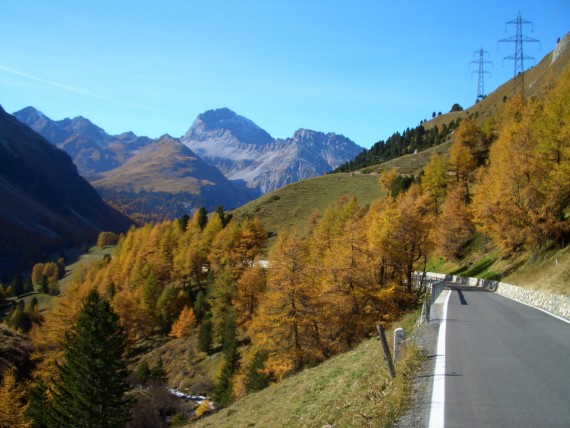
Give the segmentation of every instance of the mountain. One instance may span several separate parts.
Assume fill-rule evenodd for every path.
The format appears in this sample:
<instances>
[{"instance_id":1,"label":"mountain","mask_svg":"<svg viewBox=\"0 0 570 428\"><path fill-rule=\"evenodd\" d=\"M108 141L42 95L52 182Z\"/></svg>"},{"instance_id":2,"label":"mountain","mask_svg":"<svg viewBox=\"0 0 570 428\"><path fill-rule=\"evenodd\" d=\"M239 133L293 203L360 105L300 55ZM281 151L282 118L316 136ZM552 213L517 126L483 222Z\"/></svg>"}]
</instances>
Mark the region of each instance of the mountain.
<instances>
[{"instance_id":1,"label":"mountain","mask_svg":"<svg viewBox=\"0 0 570 428\"><path fill-rule=\"evenodd\" d=\"M146 137L140 137L131 132L112 136L82 116L55 121L33 107L27 107L13 114L16 118L42 135L56 146L66 151L72 158L80 173L94 185L105 201L139 222L160 221L180 216L202 206L212 210L219 205L233 209L259 195L246 188L238 189L215 168L204 163L189 149L174 138L166 136L156 140Z\"/></svg>"},{"instance_id":2,"label":"mountain","mask_svg":"<svg viewBox=\"0 0 570 428\"><path fill-rule=\"evenodd\" d=\"M327 134L303 129L297 130L292 138L282 139L275 139L250 120L226 108L208 111L198 116L191 127L182 138L182 142L195 152L206 162L217 167L228 179L264 194L287 184L326 173L360 153L363 149L344 136L331 133Z\"/></svg>"},{"instance_id":3,"label":"mountain","mask_svg":"<svg viewBox=\"0 0 570 428\"><path fill-rule=\"evenodd\" d=\"M165 135L152 144L145 147L120 166L103 174L103 178L93 181L93 184L104 197L113 205L142 221L178 217L202 206L209 210L215 209L217 205L223 205L227 208L234 208L250 200L243 192L237 190L229 180L216 168L205 163L194 153L177 139ZM142 203L147 206L143 214L137 206Z\"/></svg>"},{"instance_id":4,"label":"mountain","mask_svg":"<svg viewBox=\"0 0 570 428\"><path fill-rule=\"evenodd\" d=\"M33 107L27 107L13 114L16 118L37 132L53 144L64 150L71 156L81 175L91 181L100 178L102 173L118 167L142 148L147 146L153 142L152 138L144 137L138 137L130 131L113 137L87 119L81 116L71 119L67 118L59 121L54 121Z\"/></svg>"},{"instance_id":5,"label":"mountain","mask_svg":"<svg viewBox=\"0 0 570 428\"><path fill-rule=\"evenodd\" d=\"M124 231L132 224L130 220L104 203L101 198L89 183L77 173L77 169L67 153L57 148L40 135L0 108L0 201L0 277L8 272L20 269L56 250L94 240L100 231Z\"/></svg>"}]
</instances>

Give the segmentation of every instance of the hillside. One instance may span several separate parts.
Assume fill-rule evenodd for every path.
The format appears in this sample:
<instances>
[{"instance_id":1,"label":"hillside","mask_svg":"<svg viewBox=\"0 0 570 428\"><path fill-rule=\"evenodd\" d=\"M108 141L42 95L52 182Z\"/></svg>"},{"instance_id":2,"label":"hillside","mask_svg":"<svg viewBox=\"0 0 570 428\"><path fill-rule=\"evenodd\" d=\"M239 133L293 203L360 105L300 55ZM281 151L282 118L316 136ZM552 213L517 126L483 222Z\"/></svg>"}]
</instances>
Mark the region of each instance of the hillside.
<instances>
[{"instance_id":1,"label":"hillside","mask_svg":"<svg viewBox=\"0 0 570 428\"><path fill-rule=\"evenodd\" d=\"M276 234L282 230L297 228L302 231L305 227L310 214L317 209L322 212L337 201L343 195L354 195L362 206L369 204L375 200L385 195L381 190L377 175L371 174L339 174L330 174L297 182L271 192L234 210L233 214L238 218L258 217L266 230L271 234Z\"/></svg>"},{"instance_id":2,"label":"hillside","mask_svg":"<svg viewBox=\"0 0 570 428\"><path fill-rule=\"evenodd\" d=\"M418 127L401 132L397 132L385 141L379 141L370 148L359 155L352 161L341 166L337 169L344 172L353 171L361 169L365 172L379 172L388 168L389 161L404 157L410 159L411 154L416 151L420 152L429 146L437 146L452 142L454 138L453 131L461 119L474 118L482 125L490 118L496 114L498 110L515 92L514 82L512 78L483 99L462 111L451 111L422 122ZM544 57L537 65L526 70L524 76L526 96L530 98L535 97L542 97L547 90L562 72L570 66L570 32L557 43L553 50ZM394 164L395 168L403 167L401 174L409 174L419 170L427 163L426 159L419 159L417 163L411 170L405 162L402 166L399 161ZM437 152L445 152L448 146L444 146ZM412 133L411 137L403 138L407 133ZM437 135L431 135L437 129Z\"/></svg>"},{"instance_id":3,"label":"hillside","mask_svg":"<svg viewBox=\"0 0 570 428\"><path fill-rule=\"evenodd\" d=\"M20 122L0 108L0 201L0 235L2 242L0 249L0 278L9 273L22 268L56 250L94 240L101 230L124 231L131 225L131 221L105 204L93 188L80 176L68 155L55 147L38 134Z\"/></svg>"},{"instance_id":4,"label":"hillside","mask_svg":"<svg viewBox=\"0 0 570 428\"><path fill-rule=\"evenodd\" d=\"M153 140L147 137L139 137L132 133L128 132L115 136L110 135L87 119L80 116L72 119L68 118L56 121L51 119L41 112L33 107L27 107L13 114L16 118L34 130L56 146L69 154L81 175L90 181L100 178L100 174L118 167L135 154L138 150L151 144Z\"/></svg>"},{"instance_id":5,"label":"hillside","mask_svg":"<svg viewBox=\"0 0 570 428\"><path fill-rule=\"evenodd\" d=\"M103 178L93 181L95 188L113 205L121 208L121 210L143 222L178 217L196 210L202 206L212 212L221 201L230 209L241 205L249 200L244 193L240 191L214 167L206 164L181 142L169 136L163 136L151 145L145 147L119 167L103 173ZM145 202L145 207L137 206L139 202Z\"/></svg>"},{"instance_id":6,"label":"hillside","mask_svg":"<svg viewBox=\"0 0 570 428\"><path fill-rule=\"evenodd\" d=\"M193 428L234 428L279 426L280 427L324 427L330 425L338 427L390 427L404 410L411 391L411 378L423 358L414 346L410 346L410 353L395 367L398 374L396 380L389 377L381 345L376 337L363 342L353 350L332 358L316 367L305 370L265 389L248 395L237 403L214 414L187 426ZM415 312L394 324L393 328L402 327L410 334L419 314ZM390 331L386 333L390 338L393 333Z\"/></svg>"}]
</instances>

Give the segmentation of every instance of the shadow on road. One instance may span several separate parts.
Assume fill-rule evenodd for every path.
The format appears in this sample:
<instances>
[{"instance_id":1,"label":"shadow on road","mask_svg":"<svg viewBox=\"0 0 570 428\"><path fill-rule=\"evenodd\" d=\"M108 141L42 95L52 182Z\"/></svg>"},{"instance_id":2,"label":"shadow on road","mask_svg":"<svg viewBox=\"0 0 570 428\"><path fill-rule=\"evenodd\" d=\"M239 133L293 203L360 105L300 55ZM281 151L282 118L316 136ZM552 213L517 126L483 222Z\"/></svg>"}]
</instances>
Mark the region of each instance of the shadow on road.
<instances>
[{"instance_id":1,"label":"shadow on road","mask_svg":"<svg viewBox=\"0 0 570 428\"><path fill-rule=\"evenodd\" d=\"M449 284L445 284L446 288L453 291L457 291L461 305L469 305L465 297L464 292L493 292L486 288L475 287L473 286L454 285L447 283Z\"/></svg>"}]
</instances>

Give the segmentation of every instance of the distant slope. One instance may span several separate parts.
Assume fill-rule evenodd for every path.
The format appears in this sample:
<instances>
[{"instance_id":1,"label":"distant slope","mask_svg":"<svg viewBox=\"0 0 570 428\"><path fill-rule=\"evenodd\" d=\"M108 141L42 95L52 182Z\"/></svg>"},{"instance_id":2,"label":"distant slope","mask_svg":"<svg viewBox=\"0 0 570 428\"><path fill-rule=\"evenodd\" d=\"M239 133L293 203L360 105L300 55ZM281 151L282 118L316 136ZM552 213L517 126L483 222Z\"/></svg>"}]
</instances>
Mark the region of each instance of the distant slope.
<instances>
[{"instance_id":1,"label":"distant slope","mask_svg":"<svg viewBox=\"0 0 570 428\"><path fill-rule=\"evenodd\" d=\"M124 211L142 221L179 217L203 206L211 211L218 205L222 204L229 209L234 208L250 200L241 192L214 167L206 164L188 148L178 140L166 135L143 149L120 166L103 174L103 178L92 183L109 202L121 207ZM144 203L145 207L140 207L138 203Z\"/></svg>"},{"instance_id":2,"label":"distant slope","mask_svg":"<svg viewBox=\"0 0 570 428\"><path fill-rule=\"evenodd\" d=\"M337 201L342 195L352 195L356 196L360 204L364 206L383 196L377 175L349 174L337 173L304 180L291 184L267 194L233 211L234 215L239 218L257 216L269 233L275 234L282 230L289 229L295 227L302 231L306 225L309 216L316 208L322 212Z\"/></svg>"},{"instance_id":3,"label":"distant slope","mask_svg":"<svg viewBox=\"0 0 570 428\"><path fill-rule=\"evenodd\" d=\"M78 173L69 156L63 151L55 147L41 136L0 108L0 276L24 267L55 250L93 240L101 230L124 231L131 225L131 221L105 204L97 193Z\"/></svg>"}]
</instances>

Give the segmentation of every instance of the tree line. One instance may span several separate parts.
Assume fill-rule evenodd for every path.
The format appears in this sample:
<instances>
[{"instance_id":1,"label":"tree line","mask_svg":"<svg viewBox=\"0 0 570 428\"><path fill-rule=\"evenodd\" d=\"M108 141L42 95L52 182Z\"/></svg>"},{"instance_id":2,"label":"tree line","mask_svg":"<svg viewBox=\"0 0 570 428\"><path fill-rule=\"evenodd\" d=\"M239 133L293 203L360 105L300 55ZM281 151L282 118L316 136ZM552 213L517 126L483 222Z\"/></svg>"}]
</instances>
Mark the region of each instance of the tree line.
<instances>
[{"instance_id":1,"label":"tree line","mask_svg":"<svg viewBox=\"0 0 570 428\"><path fill-rule=\"evenodd\" d=\"M348 172L355 171L370 166L376 165L407 154L411 154L416 151L422 151L428 148L436 146L448 140L451 134L459 125L461 118L456 119L447 124L432 127L426 131L422 123L413 129L408 128L402 132L397 132L393 134L386 140L381 140L377 142L369 149L365 150L356 156L353 160L349 161L335 169L333 172Z\"/></svg>"}]
</instances>

